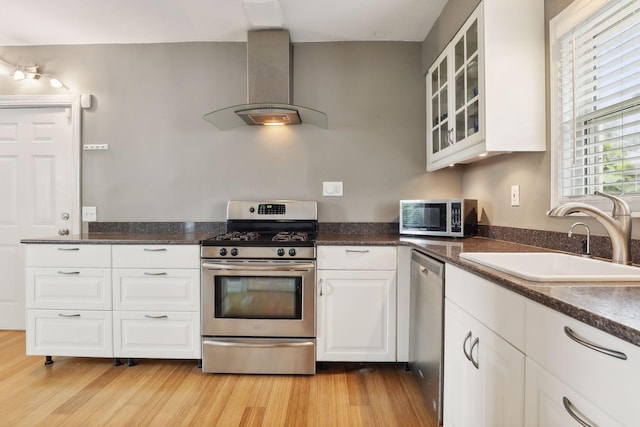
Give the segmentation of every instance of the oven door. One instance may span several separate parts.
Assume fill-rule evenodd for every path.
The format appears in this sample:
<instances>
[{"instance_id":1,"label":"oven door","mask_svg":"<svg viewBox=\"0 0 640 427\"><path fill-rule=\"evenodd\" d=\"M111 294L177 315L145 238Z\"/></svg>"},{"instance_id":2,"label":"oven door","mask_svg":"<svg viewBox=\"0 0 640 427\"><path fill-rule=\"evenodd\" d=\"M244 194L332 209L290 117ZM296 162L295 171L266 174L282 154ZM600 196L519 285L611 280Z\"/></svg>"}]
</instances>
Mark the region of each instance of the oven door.
<instances>
[{"instance_id":1,"label":"oven door","mask_svg":"<svg viewBox=\"0 0 640 427\"><path fill-rule=\"evenodd\" d=\"M252 337L315 337L315 262L310 260L305 261L253 260L202 260L202 336Z\"/></svg>"}]
</instances>

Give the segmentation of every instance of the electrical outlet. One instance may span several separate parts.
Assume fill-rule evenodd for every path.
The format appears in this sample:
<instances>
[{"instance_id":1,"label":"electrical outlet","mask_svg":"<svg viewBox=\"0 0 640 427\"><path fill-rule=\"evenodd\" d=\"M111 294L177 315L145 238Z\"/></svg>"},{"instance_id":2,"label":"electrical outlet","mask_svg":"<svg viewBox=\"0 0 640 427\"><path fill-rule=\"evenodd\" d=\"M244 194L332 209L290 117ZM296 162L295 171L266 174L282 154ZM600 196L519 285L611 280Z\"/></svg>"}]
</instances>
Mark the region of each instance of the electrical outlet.
<instances>
[{"instance_id":1,"label":"electrical outlet","mask_svg":"<svg viewBox=\"0 0 640 427\"><path fill-rule=\"evenodd\" d=\"M109 149L109 145L107 144L85 144L83 147L85 151L102 150L107 150Z\"/></svg>"},{"instance_id":2,"label":"electrical outlet","mask_svg":"<svg viewBox=\"0 0 640 427\"><path fill-rule=\"evenodd\" d=\"M82 209L82 221L86 222L90 222L97 221L97 207L83 206Z\"/></svg>"},{"instance_id":3,"label":"electrical outlet","mask_svg":"<svg viewBox=\"0 0 640 427\"><path fill-rule=\"evenodd\" d=\"M339 196L337 197L343 196L343 182L323 182L323 196Z\"/></svg>"},{"instance_id":4,"label":"electrical outlet","mask_svg":"<svg viewBox=\"0 0 640 427\"><path fill-rule=\"evenodd\" d=\"M511 206L514 207L520 206L520 186L518 185L512 185L511 190Z\"/></svg>"}]
</instances>

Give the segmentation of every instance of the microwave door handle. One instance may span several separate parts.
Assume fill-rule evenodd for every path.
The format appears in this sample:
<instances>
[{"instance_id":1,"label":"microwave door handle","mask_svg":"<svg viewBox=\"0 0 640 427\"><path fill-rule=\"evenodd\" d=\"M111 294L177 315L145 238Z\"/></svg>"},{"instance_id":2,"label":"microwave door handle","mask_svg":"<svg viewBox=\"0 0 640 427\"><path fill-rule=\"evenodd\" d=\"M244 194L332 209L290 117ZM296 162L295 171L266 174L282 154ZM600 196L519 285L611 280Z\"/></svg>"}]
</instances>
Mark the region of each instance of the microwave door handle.
<instances>
[{"instance_id":1,"label":"microwave door handle","mask_svg":"<svg viewBox=\"0 0 640 427\"><path fill-rule=\"evenodd\" d=\"M244 265L232 265L213 263L202 263L202 268L235 271L291 271L310 270L316 266L312 263L304 264L275 265L250 266Z\"/></svg>"}]
</instances>

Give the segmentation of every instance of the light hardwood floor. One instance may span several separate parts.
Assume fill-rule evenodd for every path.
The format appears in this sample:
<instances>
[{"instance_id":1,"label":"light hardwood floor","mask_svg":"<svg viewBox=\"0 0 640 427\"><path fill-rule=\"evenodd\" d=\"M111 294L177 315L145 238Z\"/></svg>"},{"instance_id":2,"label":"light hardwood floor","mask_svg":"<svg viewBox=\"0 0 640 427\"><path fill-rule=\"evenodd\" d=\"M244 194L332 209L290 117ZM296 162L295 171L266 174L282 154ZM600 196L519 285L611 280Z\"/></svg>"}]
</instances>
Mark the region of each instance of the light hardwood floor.
<instances>
[{"instance_id":1,"label":"light hardwood floor","mask_svg":"<svg viewBox=\"0 0 640 427\"><path fill-rule=\"evenodd\" d=\"M54 365L43 366L44 357L25 356L25 336L23 331L0 331L0 426L147 426L370 426L434 426L427 413L415 379L397 364L329 364L327 370L318 372L315 376L274 376L202 374L194 361L174 360L139 360L136 366L113 366L111 359L54 357Z\"/></svg>"}]
</instances>

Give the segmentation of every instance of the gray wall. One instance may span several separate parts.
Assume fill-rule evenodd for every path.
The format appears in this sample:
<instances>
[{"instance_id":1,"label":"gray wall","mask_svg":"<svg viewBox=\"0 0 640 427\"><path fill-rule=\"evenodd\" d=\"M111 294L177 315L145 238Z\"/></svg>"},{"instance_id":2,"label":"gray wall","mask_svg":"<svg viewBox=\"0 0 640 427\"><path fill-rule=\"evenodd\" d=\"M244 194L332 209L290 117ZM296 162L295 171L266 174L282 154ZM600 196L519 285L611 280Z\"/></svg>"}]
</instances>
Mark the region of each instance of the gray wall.
<instances>
[{"instance_id":1,"label":"gray wall","mask_svg":"<svg viewBox=\"0 0 640 427\"><path fill-rule=\"evenodd\" d=\"M234 198L289 198L318 200L320 221L361 221L384 222L397 220L398 200L405 198L456 197L462 194L461 174L457 169L427 174L425 170L425 88L422 70L422 47L421 43L387 42L346 42L342 43L307 43L294 45L294 103L325 111L329 118L329 130L305 126L281 128L246 128L225 132L215 129L200 117L209 111L246 102L246 49L244 43L182 43L178 44L0 47L0 57L8 62L35 63L62 80L69 88L68 93L93 93L94 107L83 112L83 143L108 143L110 151L89 151L82 154L82 204L97 207L99 221L224 221L226 200ZM17 82L0 75L0 95L57 93L41 82ZM344 181L343 198L322 197L322 181Z\"/></svg>"}]
</instances>

